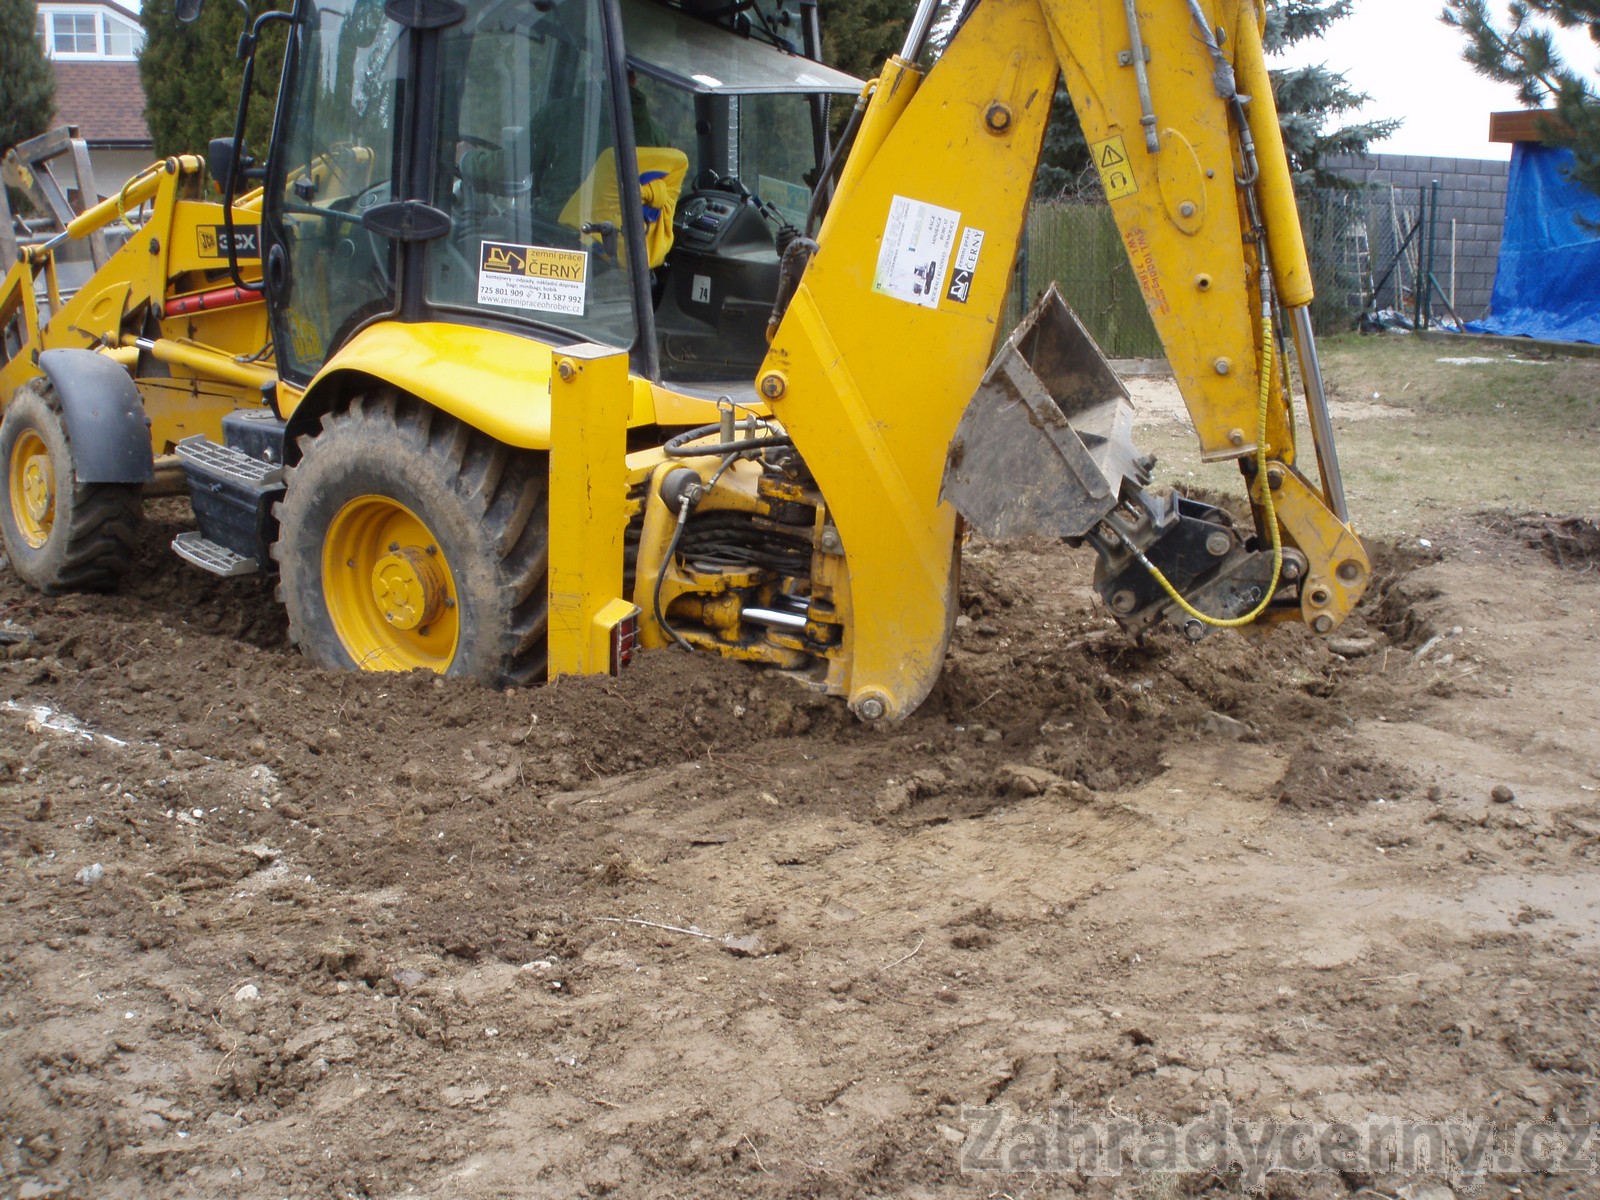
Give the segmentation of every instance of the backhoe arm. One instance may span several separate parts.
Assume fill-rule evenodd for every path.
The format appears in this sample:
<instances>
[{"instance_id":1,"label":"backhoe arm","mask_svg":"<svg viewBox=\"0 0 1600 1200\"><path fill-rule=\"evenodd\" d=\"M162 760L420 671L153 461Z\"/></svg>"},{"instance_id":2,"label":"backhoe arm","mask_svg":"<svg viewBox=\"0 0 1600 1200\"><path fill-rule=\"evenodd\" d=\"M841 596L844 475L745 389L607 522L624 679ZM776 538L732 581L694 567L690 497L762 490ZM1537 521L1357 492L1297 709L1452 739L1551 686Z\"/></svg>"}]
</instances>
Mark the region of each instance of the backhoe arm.
<instances>
[{"instance_id":1,"label":"backhoe arm","mask_svg":"<svg viewBox=\"0 0 1600 1200\"><path fill-rule=\"evenodd\" d=\"M927 76L914 67L929 14L920 10L905 49L878 78L812 259L784 315L757 383L816 479L848 561L849 680L834 681L864 716L903 716L924 699L942 663L953 613L958 510L989 533L1043 532L1092 542L1102 555L1097 585L1123 623L1138 630L1165 616L1200 636L1208 625L1293 616L1330 630L1357 601L1369 575L1366 557L1344 517L1330 435L1319 448L1321 487L1298 472L1285 366L1275 351L1279 313L1287 310L1306 379L1316 375L1307 319L1311 282L1261 49L1261 12L1251 0L978 0ZM1241 461L1258 527L1238 537L1216 509L1148 496L1148 465L1129 444L1126 394L1059 300L1051 299L1020 328L990 368L1058 71L1064 74L1145 298L1194 421L1205 459ZM1315 426L1321 381L1310 388Z\"/></svg>"}]
</instances>

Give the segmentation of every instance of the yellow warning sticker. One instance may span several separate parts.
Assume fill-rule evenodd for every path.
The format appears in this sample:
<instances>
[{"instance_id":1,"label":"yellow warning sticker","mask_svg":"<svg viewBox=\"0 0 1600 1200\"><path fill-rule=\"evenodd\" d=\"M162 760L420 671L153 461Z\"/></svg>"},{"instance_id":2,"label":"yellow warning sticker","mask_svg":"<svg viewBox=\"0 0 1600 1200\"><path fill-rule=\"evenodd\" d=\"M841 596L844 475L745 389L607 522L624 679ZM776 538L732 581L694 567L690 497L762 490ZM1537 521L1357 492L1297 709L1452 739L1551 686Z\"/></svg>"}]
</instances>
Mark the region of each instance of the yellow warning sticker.
<instances>
[{"instance_id":1,"label":"yellow warning sticker","mask_svg":"<svg viewBox=\"0 0 1600 1200\"><path fill-rule=\"evenodd\" d=\"M481 245L478 290L480 303L581 315L584 310L588 256L584 251L484 241Z\"/></svg>"},{"instance_id":2,"label":"yellow warning sticker","mask_svg":"<svg viewBox=\"0 0 1600 1200\"><path fill-rule=\"evenodd\" d=\"M1123 138L1119 135L1092 144L1090 149L1099 172L1107 199L1112 201L1136 194L1140 189L1133 174Z\"/></svg>"}]
</instances>

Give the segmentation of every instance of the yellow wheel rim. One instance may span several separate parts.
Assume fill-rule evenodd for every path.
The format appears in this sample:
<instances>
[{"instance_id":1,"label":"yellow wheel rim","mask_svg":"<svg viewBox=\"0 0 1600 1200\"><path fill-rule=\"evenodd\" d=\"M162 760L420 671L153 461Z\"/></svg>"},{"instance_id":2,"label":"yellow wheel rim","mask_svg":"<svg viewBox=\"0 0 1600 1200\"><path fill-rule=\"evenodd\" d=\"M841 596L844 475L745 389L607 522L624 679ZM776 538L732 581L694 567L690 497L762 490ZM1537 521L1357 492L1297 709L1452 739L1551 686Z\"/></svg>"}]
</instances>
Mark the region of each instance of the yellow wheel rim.
<instances>
[{"instance_id":1,"label":"yellow wheel rim","mask_svg":"<svg viewBox=\"0 0 1600 1200\"><path fill-rule=\"evenodd\" d=\"M37 550L45 545L53 528L55 513L56 484L53 465L47 445L34 430L24 430L14 443L9 470L11 506L18 529L29 546Z\"/></svg>"},{"instance_id":2,"label":"yellow wheel rim","mask_svg":"<svg viewBox=\"0 0 1600 1200\"><path fill-rule=\"evenodd\" d=\"M334 630L357 665L362 669L386 671L423 668L442 673L454 659L460 631L455 578L435 535L409 508L387 497L366 494L345 504L330 523L323 551L323 593Z\"/></svg>"}]
</instances>

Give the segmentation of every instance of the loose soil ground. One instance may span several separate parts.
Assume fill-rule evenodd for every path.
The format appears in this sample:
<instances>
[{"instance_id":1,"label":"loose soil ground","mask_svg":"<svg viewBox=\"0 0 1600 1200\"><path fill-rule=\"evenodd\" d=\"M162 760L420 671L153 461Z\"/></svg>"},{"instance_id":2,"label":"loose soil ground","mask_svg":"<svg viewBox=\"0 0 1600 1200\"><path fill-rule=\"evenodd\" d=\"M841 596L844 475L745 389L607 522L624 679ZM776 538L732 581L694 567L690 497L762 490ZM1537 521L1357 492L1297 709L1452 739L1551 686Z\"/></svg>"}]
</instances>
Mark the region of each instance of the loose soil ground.
<instances>
[{"instance_id":1,"label":"loose soil ground","mask_svg":"<svg viewBox=\"0 0 1600 1200\"><path fill-rule=\"evenodd\" d=\"M1433 478L1393 500L1408 531L1375 542L1379 584L1338 637L1218 635L1195 647L1163 632L1135 645L1095 605L1084 555L1050 544L974 545L967 558L963 619L937 692L910 721L871 729L774 673L661 651L625 675L500 695L431 678L325 674L290 651L267 583L202 577L163 549L184 515L177 501L155 503L135 579L117 596L43 599L0 574L0 618L28 632L0 666L0 1196L353 1197L1228 1195L1254 1181L1231 1171L1177 1177L961 1170L981 1125L971 1108L1184 1122L1221 1104L1253 1120L1474 1119L1501 1125L1594 1117L1600 950L1600 594L1591 507L1571 521L1526 516L1544 497L1484 516L1467 480ZM1441 1196L1420 1172L1271 1175L1275 1196ZM1450 439L1450 422L1414 406L1347 422L1356 437ZM1530 1173L1485 1181L1486 1195L1597 1195L1592 1175ZM1523 445L1520 454L1593 455L1592 410L1575 445ZM1380 486L1348 449L1356 494Z\"/></svg>"}]
</instances>

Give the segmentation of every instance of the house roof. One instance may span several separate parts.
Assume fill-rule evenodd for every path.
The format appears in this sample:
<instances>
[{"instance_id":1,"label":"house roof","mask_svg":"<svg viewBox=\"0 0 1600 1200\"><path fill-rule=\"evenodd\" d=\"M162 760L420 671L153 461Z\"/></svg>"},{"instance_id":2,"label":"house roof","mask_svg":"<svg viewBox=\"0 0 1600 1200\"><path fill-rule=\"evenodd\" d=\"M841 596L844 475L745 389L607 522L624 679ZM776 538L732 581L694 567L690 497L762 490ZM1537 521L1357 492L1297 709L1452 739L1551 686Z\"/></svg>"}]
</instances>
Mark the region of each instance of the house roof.
<instances>
[{"instance_id":1,"label":"house roof","mask_svg":"<svg viewBox=\"0 0 1600 1200\"><path fill-rule=\"evenodd\" d=\"M51 7L105 8L137 25L140 19L138 10L115 0L42 0Z\"/></svg>"},{"instance_id":2,"label":"house roof","mask_svg":"<svg viewBox=\"0 0 1600 1200\"><path fill-rule=\"evenodd\" d=\"M137 62L124 62L55 60L53 64L57 85L56 108L59 122L78 126L82 137L92 146L150 147L153 141L143 116L145 103Z\"/></svg>"}]
</instances>

